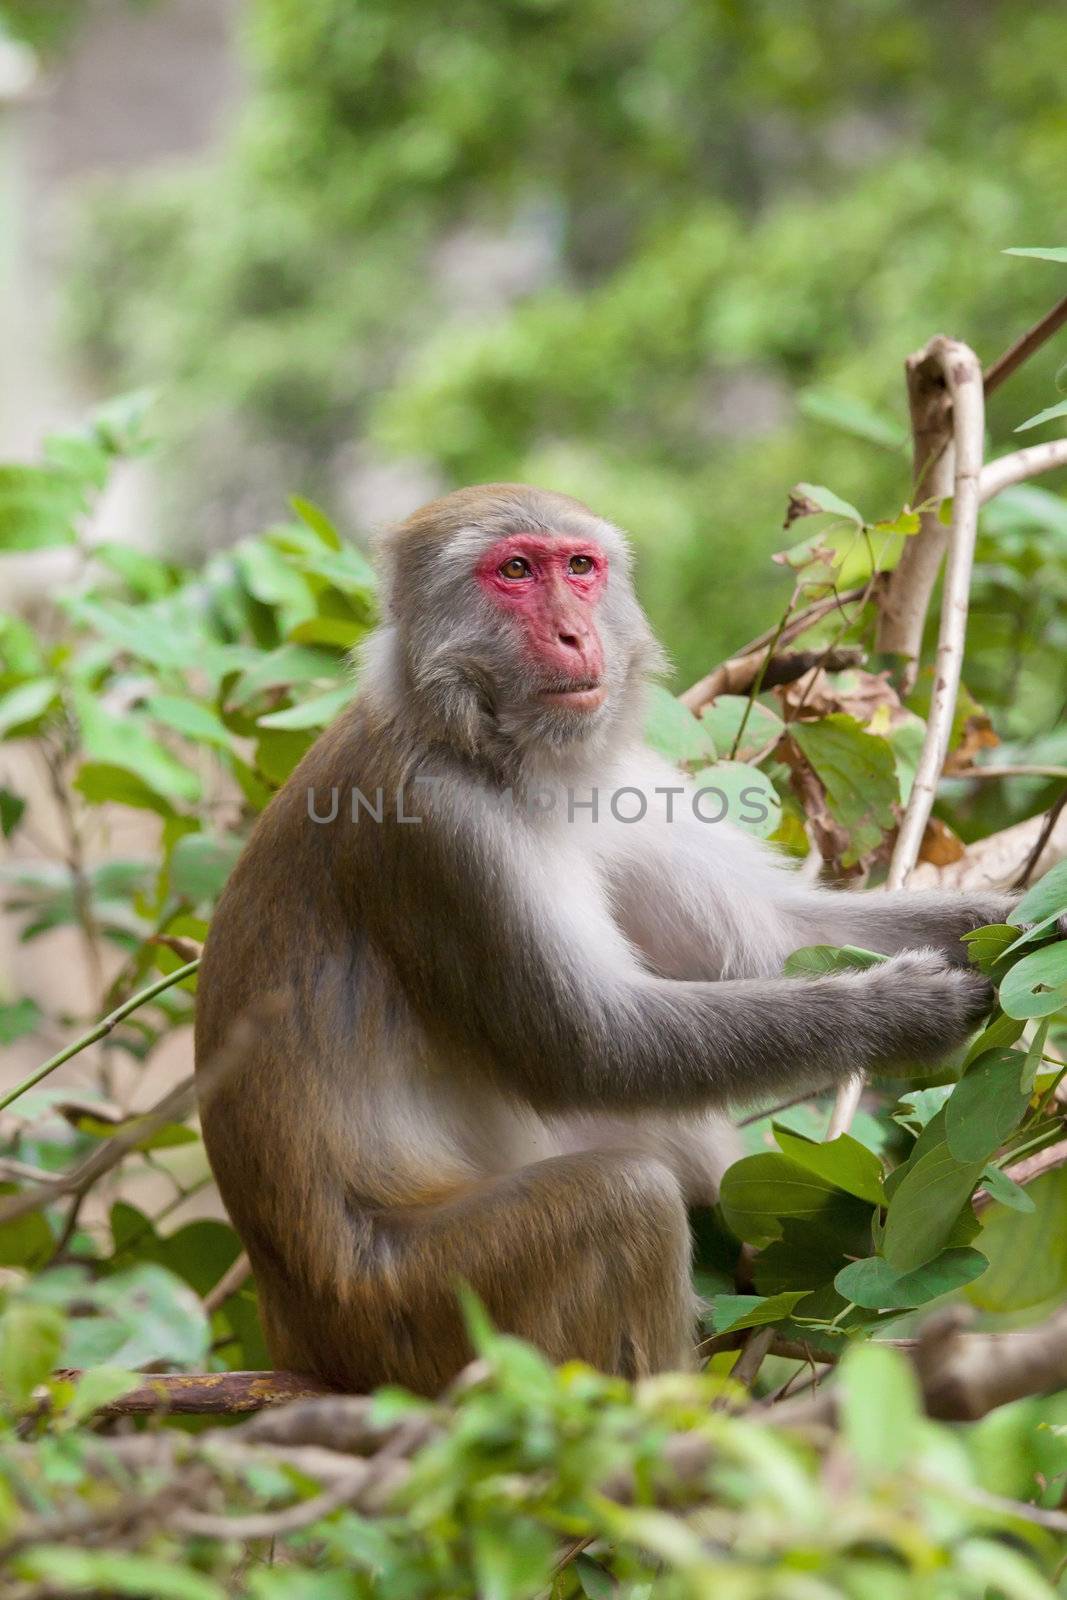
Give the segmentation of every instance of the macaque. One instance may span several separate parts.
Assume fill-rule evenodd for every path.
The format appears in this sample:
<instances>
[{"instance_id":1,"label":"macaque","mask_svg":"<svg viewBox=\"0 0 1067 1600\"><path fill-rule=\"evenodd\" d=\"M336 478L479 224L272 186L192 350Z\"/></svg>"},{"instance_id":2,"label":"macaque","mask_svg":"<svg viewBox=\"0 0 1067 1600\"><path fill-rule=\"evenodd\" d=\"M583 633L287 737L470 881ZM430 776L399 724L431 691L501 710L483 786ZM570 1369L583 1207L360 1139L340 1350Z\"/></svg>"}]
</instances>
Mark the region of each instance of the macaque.
<instances>
[{"instance_id":1,"label":"macaque","mask_svg":"<svg viewBox=\"0 0 1067 1600\"><path fill-rule=\"evenodd\" d=\"M961 935L1008 912L1006 895L853 894L807 885L767 847L725 821L702 821L687 783L642 743L642 687L665 663L632 590L629 549L619 530L564 494L502 483L459 490L416 512L381 543L384 620L364 651L357 697L317 742L260 818L213 919L199 982L197 1053L202 1069L220 1056L234 1024L277 999L250 1049L202 1097L203 1134L222 1195L253 1264L272 1360L352 1392L390 1381L433 1396L470 1357L456 1285L469 1284L499 1328L532 1341L556 1362L574 1357L629 1377L689 1364L695 1331L687 1205L710 1202L733 1151L729 1107L838 1085L853 1074L939 1060L966 1040L990 1006L990 988L968 964ZM808 980L780 975L789 952L815 942L864 945L891 958L866 970Z\"/></svg>"}]
</instances>

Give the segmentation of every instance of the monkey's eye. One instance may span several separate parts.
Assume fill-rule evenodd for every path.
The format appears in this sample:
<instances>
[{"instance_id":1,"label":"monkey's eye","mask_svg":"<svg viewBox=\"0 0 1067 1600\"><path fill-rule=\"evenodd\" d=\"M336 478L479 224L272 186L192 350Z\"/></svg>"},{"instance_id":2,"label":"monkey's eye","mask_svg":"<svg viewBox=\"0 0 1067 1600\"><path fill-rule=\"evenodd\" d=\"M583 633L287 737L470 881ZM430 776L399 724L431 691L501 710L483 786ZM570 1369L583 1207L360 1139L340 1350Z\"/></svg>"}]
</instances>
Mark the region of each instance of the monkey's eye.
<instances>
[{"instance_id":1,"label":"monkey's eye","mask_svg":"<svg viewBox=\"0 0 1067 1600\"><path fill-rule=\"evenodd\" d=\"M511 558L502 564L498 570L501 576L512 581L518 581L531 575L531 570L527 561L523 558L517 556Z\"/></svg>"},{"instance_id":2,"label":"monkey's eye","mask_svg":"<svg viewBox=\"0 0 1067 1600\"><path fill-rule=\"evenodd\" d=\"M594 569L594 561L589 555L575 555L570 558L568 565L568 571L573 575L583 576L591 573Z\"/></svg>"}]
</instances>

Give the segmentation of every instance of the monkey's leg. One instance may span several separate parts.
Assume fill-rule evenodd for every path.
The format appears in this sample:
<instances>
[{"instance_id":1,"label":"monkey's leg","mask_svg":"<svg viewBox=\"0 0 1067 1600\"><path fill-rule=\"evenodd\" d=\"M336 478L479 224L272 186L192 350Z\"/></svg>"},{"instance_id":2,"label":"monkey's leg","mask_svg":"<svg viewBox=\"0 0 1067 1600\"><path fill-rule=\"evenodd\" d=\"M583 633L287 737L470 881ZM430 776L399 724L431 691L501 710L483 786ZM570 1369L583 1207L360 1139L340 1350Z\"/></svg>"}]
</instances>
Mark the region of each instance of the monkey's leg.
<instances>
[{"instance_id":1,"label":"monkey's leg","mask_svg":"<svg viewBox=\"0 0 1067 1600\"><path fill-rule=\"evenodd\" d=\"M481 1300L497 1328L533 1342L554 1362L580 1358L605 1371L633 1377L691 1365L695 1323L687 1216L679 1183L665 1164L647 1155L605 1149L552 1158L483 1184L441 1205L379 1214L375 1227L379 1264L331 1303L301 1304L293 1329L314 1329L314 1337L287 1338L285 1297L270 1296L271 1349L277 1365L313 1371L343 1388L362 1391L384 1382L397 1382L419 1392L436 1395L472 1356L455 1290L464 1281Z\"/></svg>"}]
</instances>

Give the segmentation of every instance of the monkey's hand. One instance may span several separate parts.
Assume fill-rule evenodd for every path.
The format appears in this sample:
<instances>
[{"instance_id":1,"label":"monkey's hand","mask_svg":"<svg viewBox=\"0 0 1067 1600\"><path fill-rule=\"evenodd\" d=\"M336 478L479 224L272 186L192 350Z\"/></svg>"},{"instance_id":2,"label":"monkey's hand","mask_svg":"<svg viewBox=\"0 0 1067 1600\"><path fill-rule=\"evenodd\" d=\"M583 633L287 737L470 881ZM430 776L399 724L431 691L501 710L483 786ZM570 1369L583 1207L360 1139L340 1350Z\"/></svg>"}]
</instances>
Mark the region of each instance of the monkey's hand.
<instances>
[{"instance_id":1,"label":"monkey's hand","mask_svg":"<svg viewBox=\"0 0 1067 1600\"><path fill-rule=\"evenodd\" d=\"M933 1063L964 1043L994 1005L993 987L976 970L956 964L946 953L932 949L903 952L859 975L864 992L864 1015L870 1026L863 1027L863 1043L871 1051L865 1065L878 1069Z\"/></svg>"}]
</instances>

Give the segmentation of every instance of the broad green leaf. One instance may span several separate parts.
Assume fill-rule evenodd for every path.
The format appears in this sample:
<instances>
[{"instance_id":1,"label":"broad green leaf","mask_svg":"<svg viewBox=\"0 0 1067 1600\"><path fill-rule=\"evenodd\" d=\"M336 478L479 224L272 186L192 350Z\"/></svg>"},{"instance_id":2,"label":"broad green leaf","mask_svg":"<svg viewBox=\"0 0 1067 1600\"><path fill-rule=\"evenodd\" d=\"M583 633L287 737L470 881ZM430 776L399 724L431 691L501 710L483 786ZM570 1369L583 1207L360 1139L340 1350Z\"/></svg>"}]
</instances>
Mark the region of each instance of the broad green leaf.
<instances>
[{"instance_id":1,"label":"broad green leaf","mask_svg":"<svg viewBox=\"0 0 1067 1600\"><path fill-rule=\"evenodd\" d=\"M345 706L351 703L355 690L349 684L312 697L284 710L264 715L257 719L257 726L268 729L299 730L326 727Z\"/></svg>"},{"instance_id":2,"label":"broad green leaf","mask_svg":"<svg viewBox=\"0 0 1067 1600\"><path fill-rule=\"evenodd\" d=\"M261 694L274 689L321 682L324 688L336 685L340 668L336 656L324 651L293 644L286 644L261 656L242 674L226 696L227 706L240 709L250 704Z\"/></svg>"},{"instance_id":3,"label":"broad green leaf","mask_svg":"<svg viewBox=\"0 0 1067 1600\"><path fill-rule=\"evenodd\" d=\"M24 737L35 722L57 703L57 685L52 678L43 678L22 683L0 696L0 739L11 737Z\"/></svg>"},{"instance_id":4,"label":"broad green leaf","mask_svg":"<svg viewBox=\"0 0 1067 1600\"><path fill-rule=\"evenodd\" d=\"M1047 1039L1051 1024L1051 1018L1045 1018L1037 1027L1024 1055L1020 1078L1020 1089L1029 1096L1033 1092L1037 1077L1041 1067Z\"/></svg>"},{"instance_id":5,"label":"broad green leaf","mask_svg":"<svg viewBox=\"0 0 1067 1600\"><path fill-rule=\"evenodd\" d=\"M889 1263L900 1272L907 1272L934 1259L950 1243L955 1225L995 1147L990 1147L979 1160L964 1165L956 1161L948 1149L947 1141L939 1140L916 1160L913 1154L891 1195L882 1240L882 1252Z\"/></svg>"},{"instance_id":6,"label":"broad green leaf","mask_svg":"<svg viewBox=\"0 0 1067 1600\"><path fill-rule=\"evenodd\" d=\"M790 732L826 789L828 807L836 820L849 832L851 843L842 860L846 867L880 844L884 833L894 825L894 806L899 794L893 753L885 740L867 733L852 716L835 712L816 723L792 723Z\"/></svg>"},{"instance_id":7,"label":"broad green leaf","mask_svg":"<svg viewBox=\"0 0 1067 1600\"><path fill-rule=\"evenodd\" d=\"M292 496L289 503L300 519L330 550L341 550L342 542L334 524L324 511L314 503L298 496Z\"/></svg>"},{"instance_id":8,"label":"broad green leaf","mask_svg":"<svg viewBox=\"0 0 1067 1600\"><path fill-rule=\"evenodd\" d=\"M6 1046L35 1031L42 1021L42 1014L36 1002L29 998L23 998L17 1001L4 1004L0 1002L0 1045Z\"/></svg>"},{"instance_id":9,"label":"broad green leaf","mask_svg":"<svg viewBox=\"0 0 1067 1600\"><path fill-rule=\"evenodd\" d=\"M1019 1087L1025 1058L1020 1052L1011 1049L990 1051L978 1058L955 1087L945 1106L945 1126L948 1149L954 1159L962 1164L988 1160L989 1155L999 1148L1023 1119L1030 1096Z\"/></svg>"},{"instance_id":10,"label":"broad green leaf","mask_svg":"<svg viewBox=\"0 0 1067 1600\"><path fill-rule=\"evenodd\" d=\"M93 804L117 803L137 809L150 810L165 818L173 816L174 810L170 802L153 790L134 773L115 765L97 762L87 762L79 770L71 786Z\"/></svg>"},{"instance_id":11,"label":"broad green leaf","mask_svg":"<svg viewBox=\"0 0 1067 1600\"><path fill-rule=\"evenodd\" d=\"M1012 1179L1001 1168L994 1166L987 1166L982 1175L982 1185L996 1202L1019 1212L1030 1213L1035 1210L1034 1201L1027 1191Z\"/></svg>"},{"instance_id":12,"label":"broad green leaf","mask_svg":"<svg viewBox=\"0 0 1067 1600\"><path fill-rule=\"evenodd\" d=\"M739 761L721 761L698 772L693 777L692 809L698 819L711 827L722 820L765 839L775 832L780 822L782 809L781 801L769 777L757 768Z\"/></svg>"},{"instance_id":13,"label":"broad green leaf","mask_svg":"<svg viewBox=\"0 0 1067 1600\"><path fill-rule=\"evenodd\" d=\"M980 1247L990 1264L987 1271L968 1291L968 1297L981 1309L999 1313L1020 1311L1062 1298L1067 1292L1067 1169L1058 1169L1034 1180L1025 1190L1033 1206L1031 1212L995 1207L984 1213Z\"/></svg>"},{"instance_id":14,"label":"broad green leaf","mask_svg":"<svg viewBox=\"0 0 1067 1600\"><path fill-rule=\"evenodd\" d=\"M772 743L784 730L785 725L780 717L758 700L752 701L744 695L721 695L701 713L700 721L708 729L716 750L722 752L725 757L739 761L746 761ZM730 755L743 722L745 728L735 755Z\"/></svg>"},{"instance_id":15,"label":"broad green leaf","mask_svg":"<svg viewBox=\"0 0 1067 1600\"><path fill-rule=\"evenodd\" d=\"M483 1519L474 1523L470 1531L470 1544L477 1594L485 1600L515 1600L519 1596L532 1596L542 1590L552 1574L554 1539L548 1529L527 1518L504 1518L499 1512L495 1515L483 1513Z\"/></svg>"},{"instance_id":16,"label":"broad green leaf","mask_svg":"<svg viewBox=\"0 0 1067 1600\"><path fill-rule=\"evenodd\" d=\"M227 750L233 745L233 737L213 708L190 697L168 694L151 696L144 704L149 715L180 734L196 742L210 744Z\"/></svg>"},{"instance_id":17,"label":"broad green leaf","mask_svg":"<svg viewBox=\"0 0 1067 1600\"><path fill-rule=\"evenodd\" d=\"M178 570L157 557L127 544L112 542L103 542L92 547L93 560L100 562L118 574L138 597L148 600L159 599L173 590L178 580Z\"/></svg>"},{"instance_id":18,"label":"broad green leaf","mask_svg":"<svg viewBox=\"0 0 1067 1600\"><path fill-rule=\"evenodd\" d=\"M820 977L832 974L858 970L865 970L882 963L887 959L885 955L850 946L815 945L804 947L790 954L783 965L783 974L792 977Z\"/></svg>"},{"instance_id":19,"label":"broad green leaf","mask_svg":"<svg viewBox=\"0 0 1067 1600\"><path fill-rule=\"evenodd\" d=\"M706 762L715 760L716 749L709 729L702 720L697 718L671 694L659 685L650 685L646 691L646 715L644 731L645 743L675 763Z\"/></svg>"},{"instance_id":20,"label":"broad green leaf","mask_svg":"<svg viewBox=\"0 0 1067 1600\"><path fill-rule=\"evenodd\" d=\"M883 1169L877 1156L848 1134L843 1134L828 1142L816 1143L789 1132L776 1124L774 1128L775 1138L782 1152L799 1166L818 1175L858 1198L879 1206L884 1204Z\"/></svg>"},{"instance_id":21,"label":"broad green leaf","mask_svg":"<svg viewBox=\"0 0 1067 1600\"><path fill-rule=\"evenodd\" d=\"M306 579L265 539L248 539L241 542L233 552L235 562L250 593L259 602L277 610L280 629L285 633L316 614L315 597Z\"/></svg>"},{"instance_id":22,"label":"broad green leaf","mask_svg":"<svg viewBox=\"0 0 1067 1600\"><path fill-rule=\"evenodd\" d=\"M221 891L243 848L243 840L230 836L220 838L202 833L190 833L178 840L171 854L169 865L169 880L172 891L182 899L197 904L214 900Z\"/></svg>"},{"instance_id":23,"label":"broad green leaf","mask_svg":"<svg viewBox=\"0 0 1067 1600\"><path fill-rule=\"evenodd\" d=\"M857 508L825 486L800 481L791 492L791 500L805 503L805 508L800 514L829 513L846 519L861 528L865 525L865 520Z\"/></svg>"},{"instance_id":24,"label":"broad green leaf","mask_svg":"<svg viewBox=\"0 0 1067 1600\"><path fill-rule=\"evenodd\" d=\"M149 1595L154 1600L226 1600L227 1590L202 1574L172 1558L142 1556L115 1550L78 1549L68 1546L39 1544L17 1556L16 1568L25 1577L42 1580L50 1592L104 1594L142 1600Z\"/></svg>"},{"instance_id":25,"label":"broad green leaf","mask_svg":"<svg viewBox=\"0 0 1067 1600\"><path fill-rule=\"evenodd\" d=\"M1000 986L999 1001L1005 1013L1018 1019L1044 1017L1067 1007L1067 939L1037 951L1017 962L1005 976Z\"/></svg>"},{"instance_id":26,"label":"broad green leaf","mask_svg":"<svg viewBox=\"0 0 1067 1600\"><path fill-rule=\"evenodd\" d=\"M101 1366L83 1373L75 1384L73 1394L64 1410L64 1420L75 1423L86 1419L100 1409L129 1393L144 1381L142 1375L111 1366Z\"/></svg>"},{"instance_id":27,"label":"broad green leaf","mask_svg":"<svg viewBox=\"0 0 1067 1600\"><path fill-rule=\"evenodd\" d=\"M808 1289L783 1293L767 1297L723 1294L715 1296L711 1306L710 1323L716 1333L734 1331L782 1321L788 1317L798 1302L806 1297Z\"/></svg>"},{"instance_id":28,"label":"broad green leaf","mask_svg":"<svg viewBox=\"0 0 1067 1600\"><path fill-rule=\"evenodd\" d=\"M1035 884L1027 892L1011 913L1009 920L1017 929L1026 924L1036 925L1026 930L1032 936L1061 914L1067 914L1067 860L1055 865Z\"/></svg>"},{"instance_id":29,"label":"broad green leaf","mask_svg":"<svg viewBox=\"0 0 1067 1600\"><path fill-rule=\"evenodd\" d=\"M868 441L892 449L901 449L905 441L905 432L899 424L876 411L865 402L856 397L819 389L810 389L801 393L797 402L799 411L814 420L827 423Z\"/></svg>"},{"instance_id":30,"label":"broad green leaf","mask_svg":"<svg viewBox=\"0 0 1067 1600\"><path fill-rule=\"evenodd\" d=\"M839 1412L843 1436L852 1455L864 1472L876 1477L897 1472L908 1466L918 1452L923 1421L917 1379L910 1363L903 1354L885 1345L871 1342L850 1345L843 1356L838 1371Z\"/></svg>"},{"instance_id":31,"label":"broad green leaf","mask_svg":"<svg viewBox=\"0 0 1067 1600\"><path fill-rule=\"evenodd\" d=\"M273 783L279 785L285 782L314 741L311 734L300 730L265 730L257 741L255 749L255 763L260 772Z\"/></svg>"},{"instance_id":32,"label":"broad green leaf","mask_svg":"<svg viewBox=\"0 0 1067 1600\"><path fill-rule=\"evenodd\" d=\"M851 1263L838 1272L834 1280L835 1287L845 1299L867 1309L882 1310L915 1308L971 1282L986 1270L988 1260L975 1249L948 1249L923 1266L907 1272L896 1271L883 1257L875 1256Z\"/></svg>"},{"instance_id":33,"label":"broad green leaf","mask_svg":"<svg viewBox=\"0 0 1067 1600\"><path fill-rule=\"evenodd\" d=\"M189 638L163 625L151 606L99 601L91 597L73 596L64 600L64 606L76 621L125 652L160 668L187 671L192 664L202 665L203 649L198 661Z\"/></svg>"},{"instance_id":34,"label":"broad green leaf","mask_svg":"<svg viewBox=\"0 0 1067 1600\"><path fill-rule=\"evenodd\" d=\"M1063 400L1045 409L1031 417L1015 428L1016 433L1025 431L1050 421L1063 417L1067 417L1067 400Z\"/></svg>"},{"instance_id":35,"label":"broad green leaf","mask_svg":"<svg viewBox=\"0 0 1067 1600\"><path fill-rule=\"evenodd\" d=\"M197 776L179 761L152 736L143 717L131 712L120 716L107 710L90 694L77 689L74 699L85 751L90 760L130 771L154 792L170 800L193 801L199 798L201 787Z\"/></svg>"},{"instance_id":36,"label":"broad green leaf","mask_svg":"<svg viewBox=\"0 0 1067 1600\"><path fill-rule=\"evenodd\" d=\"M1049 1583L1032 1560L999 1539L971 1537L955 1547L953 1555L963 1577L972 1581L974 1586L966 1591L973 1594L996 1595L1001 1600L1056 1600L1060 1591ZM1020 1512L1019 1523L1025 1525L1025 1515Z\"/></svg>"},{"instance_id":37,"label":"broad green leaf","mask_svg":"<svg viewBox=\"0 0 1067 1600\"><path fill-rule=\"evenodd\" d=\"M899 1102L904 1109L893 1112L894 1120L906 1126L917 1124L921 1128L925 1128L942 1110L955 1085L947 1084L924 1089L912 1090L900 1095Z\"/></svg>"},{"instance_id":38,"label":"broad green leaf","mask_svg":"<svg viewBox=\"0 0 1067 1600\"><path fill-rule=\"evenodd\" d=\"M66 1323L63 1315L54 1307L14 1299L0 1316L0 1395L17 1410L26 1407L37 1385L43 1384L60 1362Z\"/></svg>"},{"instance_id":39,"label":"broad green leaf","mask_svg":"<svg viewBox=\"0 0 1067 1600\"><path fill-rule=\"evenodd\" d=\"M972 1043L967 1052L962 1064L964 1071L975 1060L989 1049L1006 1048L1018 1041L1025 1029L1025 1021L1008 1017L998 1009L994 1014L992 1019Z\"/></svg>"},{"instance_id":40,"label":"broad green leaf","mask_svg":"<svg viewBox=\"0 0 1067 1600\"><path fill-rule=\"evenodd\" d=\"M211 1335L201 1299L175 1275L151 1262L145 1262L96 1283L83 1292L83 1305L94 1312L71 1319L68 1327L66 1361L71 1365L85 1368L106 1364L135 1368L157 1360L196 1368L205 1360Z\"/></svg>"},{"instance_id":41,"label":"broad green leaf","mask_svg":"<svg viewBox=\"0 0 1067 1600\"><path fill-rule=\"evenodd\" d=\"M981 927L961 936L967 947L969 961L987 976L992 976L997 964L1016 941L1019 931L1008 924L995 924Z\"/></svg>"},{"instance_id":42,"label":"broad green leaf","mask_svg":"<svg viewBox=\"0 0 1067 1600\"><path fill-rule=\"evenodd\" d=\"M54 1243L52 1232L41 1211L31 1211L19 1217L0 1223L0 1267L32 1268L40 1265L52 1251ZM0 1195L8 1195L18 1192L16 1186L5 1182L0 1187Z\"/></svg>"},{"instance_id":43,"label":"broad green leaf","mask_svg":"<svg viewBox=\"0 0 1067 1600\"><path fill-rule=\"evenodd\" d=\"M1004 254L1046 260L1059 263L1067 263L1067 247L1012 247L1004 250Z\"/></svg>"},{"instance_id":44,"label":"broad green leaf","mask_svg":"<svg viewBox=\"0 0 1067 1600\"><path fill-rule=\"evenodd\" d=\"M0 784L0 833L5 838L11 837L25 814L26 804L25 799L7 786Z\"/></svg>"},{"instance_id":45,"label":"broad green leaf","mask_svg":"<svg viewBox=\"0 0 1067 1600\"><path fill-rule=\"evenodd\" d=\"M785 1219L807 1220L834 1231L863 1224L870 1211L865 1204L818 1175L803 1168L785 1156L770 1152L742 1158L724 1173L719 1200L727 1225L739 1238L761 1246L780 1236Z\"/></svg>"},{"instance_id":46,"label":"broad green leaf","mask_svg":"<svg viewBox=\"0 0 1067 1600\"><path fill-rule=\"evenodd\" d=\"M309 645L332 645L341 650L349 650L365 637L367 630L366 625L358 621L321 614L318 614L288 629L288 638L295 643Z\"/></svg>"}]
</instances>

